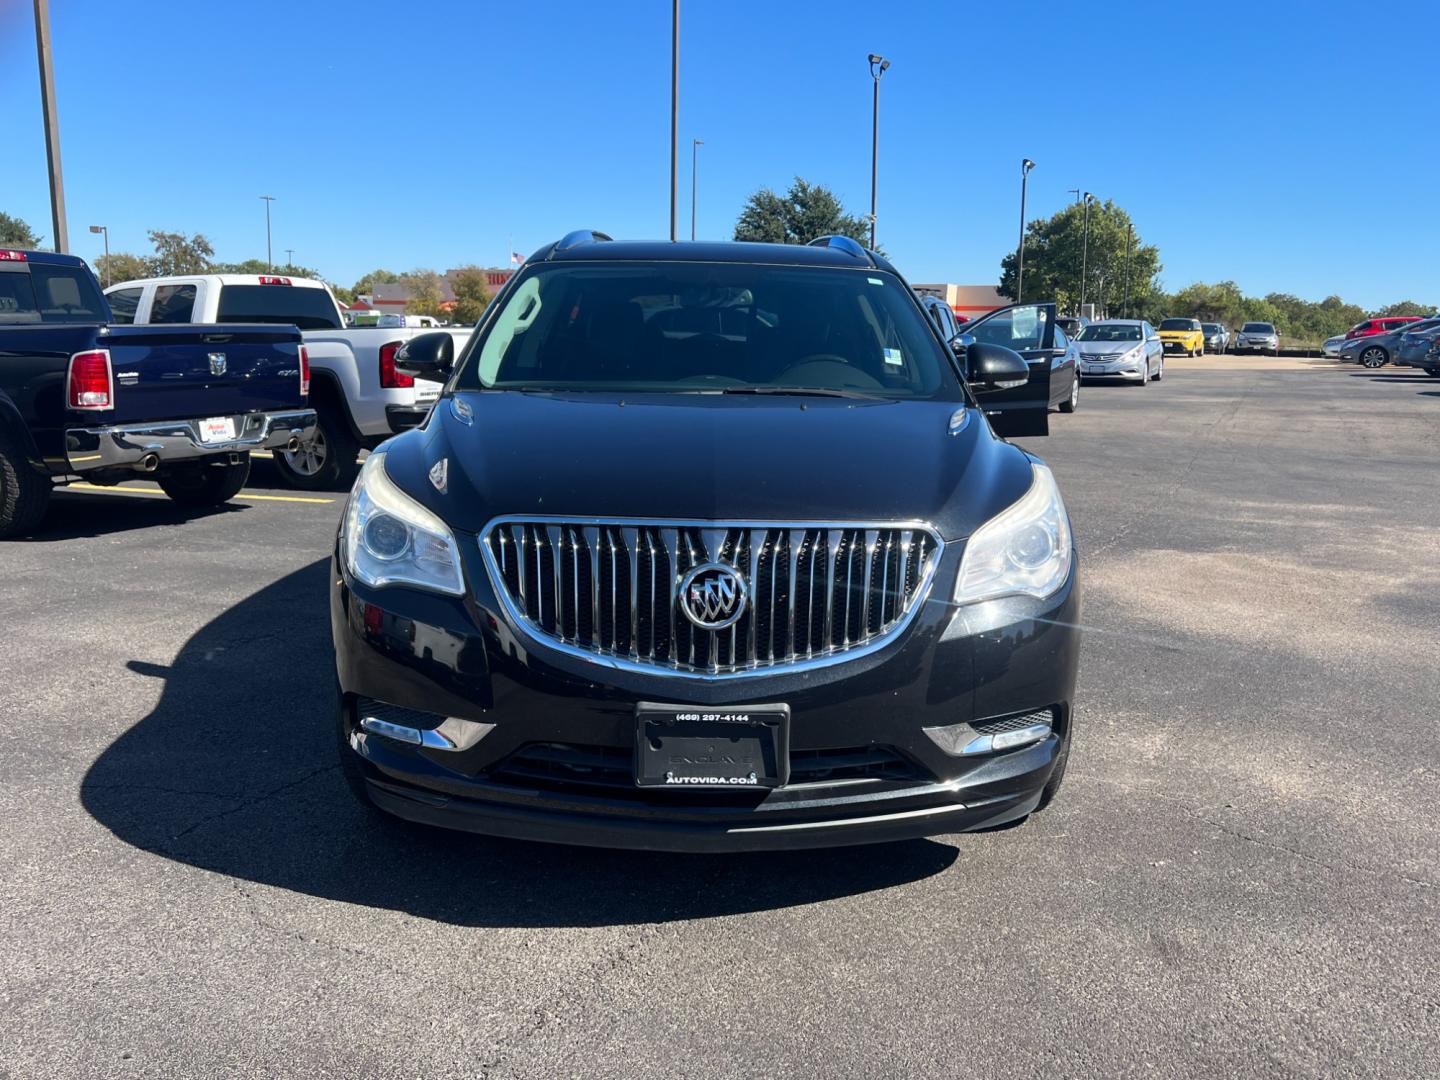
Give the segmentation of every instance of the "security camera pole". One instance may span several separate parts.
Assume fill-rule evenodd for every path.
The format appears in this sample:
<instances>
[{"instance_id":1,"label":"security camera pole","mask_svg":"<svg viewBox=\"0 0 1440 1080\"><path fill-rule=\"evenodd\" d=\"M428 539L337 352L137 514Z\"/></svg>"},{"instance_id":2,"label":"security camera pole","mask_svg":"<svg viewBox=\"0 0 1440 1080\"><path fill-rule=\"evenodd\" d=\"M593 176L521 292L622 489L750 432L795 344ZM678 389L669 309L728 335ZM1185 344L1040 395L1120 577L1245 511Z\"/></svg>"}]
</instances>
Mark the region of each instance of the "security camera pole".
<instances>
[{"instance_id":1,"label":"security camera pole","mask_svg":"<svg viewBox=\"0 0 1440 1080\"><path fill-rule=\"evenodd\" d=\"M1017 281L1015 301L1019 303L1023 301L1023 272L1024 262L1026 200L1028 176L1029 171L1034 168L1036 163L1026 157L1022 162L1022 190L1020 208L1020 231L1017 262Z\"/></svg>"},{"instance_id":2,"label":"security camera pole","mask_svg":"<svg viewBox=\"0 0 1440 1080\"><path fill-rule=\"evenodd\" d=\"M1076 314L1083 316L1086 296L1086 277L1088 269L1088 222L1091 204L1095 201L1095 197L1089 192L1083 192L1084 210L1084 226L1082 246L1082 264L1080 288L1080 309Z\"/></svg>"},{"instance_id":3,"label":"security camera pole","mask_svg":"<svg viewBox=\"0 0 1440 1080\"><path fill-rule=\"evenodd\" d=\"M58 124L53 75L53 55L51 46L48 10L48 0L34 0L36 34L51 202L54 250L59 253L67 253L69 249L65 210Z\"/></svg>"}]
</instances>

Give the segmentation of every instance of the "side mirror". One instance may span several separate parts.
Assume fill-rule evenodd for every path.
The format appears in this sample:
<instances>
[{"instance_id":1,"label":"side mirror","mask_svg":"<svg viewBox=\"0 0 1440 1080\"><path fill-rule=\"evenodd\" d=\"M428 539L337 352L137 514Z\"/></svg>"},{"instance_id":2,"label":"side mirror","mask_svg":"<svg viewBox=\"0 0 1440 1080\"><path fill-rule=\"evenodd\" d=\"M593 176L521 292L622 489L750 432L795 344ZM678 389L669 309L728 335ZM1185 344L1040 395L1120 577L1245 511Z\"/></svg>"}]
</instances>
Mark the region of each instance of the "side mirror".
<instances>
[{"instance_id":1,"label":"side mirror","mask_svg":"<svg viewBox=\"0 0 1440 1080\"><path fill-rule=\"evenodd\" d=\"M974 342L972 337L972 343L966 348L972 390L989 391L1017 388L1029 381L1029 366L1023 357L1009 348L988 342Z\"/></svg>"},{"instance_id":2,"label":"side mirror","mask_svg":"<svg viewBox=\"0 0 1440 1080\"><path fill-rule=\"evenodd\" d=\"M962 331L958 333L951 339L950 344L952 351L958 356L963 357L969 348L976 343L976 338L971 334Z\"/></svg>"},{"instance_id":3,"label":"side mirror","mask_svg":"<svg viewBox=\"0 0 1440 1080\"><path fill-rule=\"evenodd\" d=\"M454 341L449 333L433 332L419 335L402 345L395 357L396 368L406 373L435 381L443 381L449 377L454 363Z\"/></svg>"}]
</instances>

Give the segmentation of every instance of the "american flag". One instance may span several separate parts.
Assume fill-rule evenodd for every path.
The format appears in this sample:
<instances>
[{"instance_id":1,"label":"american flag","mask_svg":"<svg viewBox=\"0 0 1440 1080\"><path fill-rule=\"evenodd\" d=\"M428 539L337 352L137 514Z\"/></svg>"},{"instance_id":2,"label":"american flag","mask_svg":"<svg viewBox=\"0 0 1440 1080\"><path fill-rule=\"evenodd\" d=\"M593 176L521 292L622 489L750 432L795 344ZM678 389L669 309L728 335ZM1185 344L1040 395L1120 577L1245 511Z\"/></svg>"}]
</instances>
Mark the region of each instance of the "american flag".
<instances>
[{"instance_id":1,"label":"american flag","mask_svg":"<svg viewBox=\"0 0 1440 1080\"><path fill-rule=\"evenodd\" d=\"M524 263L524 257L519 252L511 251L510 260L512 264L518 265Z\"/></svg>"}]
</instances>

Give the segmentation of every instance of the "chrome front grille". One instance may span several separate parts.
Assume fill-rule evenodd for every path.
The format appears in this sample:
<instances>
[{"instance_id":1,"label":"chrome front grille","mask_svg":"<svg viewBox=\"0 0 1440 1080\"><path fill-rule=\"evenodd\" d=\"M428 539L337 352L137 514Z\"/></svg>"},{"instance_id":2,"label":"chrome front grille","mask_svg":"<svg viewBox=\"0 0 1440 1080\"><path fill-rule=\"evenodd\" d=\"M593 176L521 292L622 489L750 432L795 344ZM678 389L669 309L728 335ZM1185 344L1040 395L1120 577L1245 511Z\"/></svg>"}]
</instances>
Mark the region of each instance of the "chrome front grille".
<instances>
[{"instance_id":1,"label":"chrome front grille","mask_svg":"<svg viewBox=\"0 0 1440 1080\"><path fill-rule=\"evenodd\" d=\"M858 525L525 519L499 519L487 528L480 541L488 568L511 618L552 645L618 666L673 673L726 676L828 660L877 647L904 626L927 595L942 548L937 536L925 524ZM678 585L688 570L706 563L722 563L736 569L748 584L748 601L740 618L726 629L710 630L693 625L677 604Z\"/></svg>"}]
</instances>

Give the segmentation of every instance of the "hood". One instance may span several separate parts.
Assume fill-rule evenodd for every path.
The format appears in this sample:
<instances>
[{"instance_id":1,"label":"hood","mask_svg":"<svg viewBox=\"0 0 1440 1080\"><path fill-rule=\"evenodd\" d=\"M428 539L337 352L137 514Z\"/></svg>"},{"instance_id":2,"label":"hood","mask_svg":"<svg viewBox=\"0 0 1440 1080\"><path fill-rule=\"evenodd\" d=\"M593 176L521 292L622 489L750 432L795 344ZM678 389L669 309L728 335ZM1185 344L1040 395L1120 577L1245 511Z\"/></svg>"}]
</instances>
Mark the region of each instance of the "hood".
<instances>
[{"instance_id":1,"label":"hood","mask_svg":"<svg viewBox=\"0 0 1440 1080\"><path fill-rule=\"evenodd\" d=\"M1076 343L1082 355L1109 354L1123 354L1143 345L1143 341L1077 341Z\"/></svg>"},{"instance_id":2,"label":"hood","mask_svg":"<svg viewBox=\"0 0 1440 1080\"><path fill-rule=\"evenodd\" d=\"M974 408L959 435L948 433L949 419L963 403L754 396L565 394L518 392L460 393L474 415L470 424L458 418L448 398L437 404L425 426L387 442L387 470L394 481L457 529L475 533L500 515L743 521L929 521L948 539L963 537L1025 493L1031 482L1030 460L1021 450L999 439ZM430 468L448 456L446 493L440 493L427 478Z\"/></svg>"}]
</instances>

